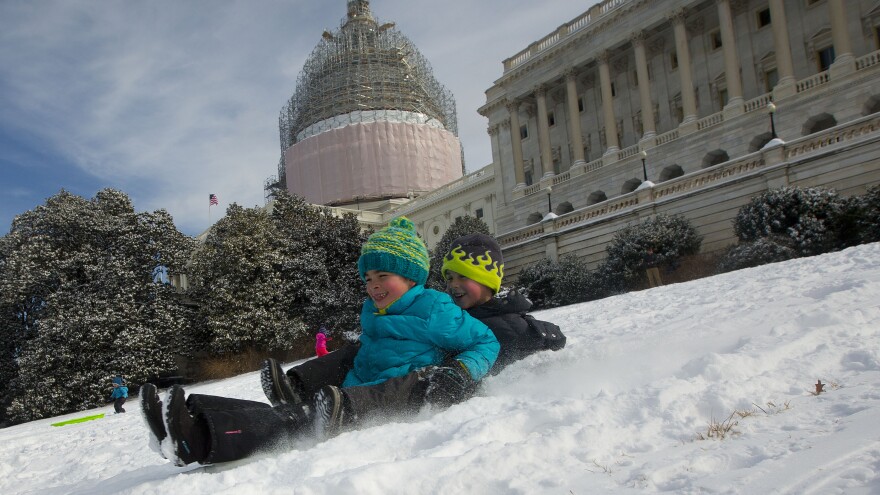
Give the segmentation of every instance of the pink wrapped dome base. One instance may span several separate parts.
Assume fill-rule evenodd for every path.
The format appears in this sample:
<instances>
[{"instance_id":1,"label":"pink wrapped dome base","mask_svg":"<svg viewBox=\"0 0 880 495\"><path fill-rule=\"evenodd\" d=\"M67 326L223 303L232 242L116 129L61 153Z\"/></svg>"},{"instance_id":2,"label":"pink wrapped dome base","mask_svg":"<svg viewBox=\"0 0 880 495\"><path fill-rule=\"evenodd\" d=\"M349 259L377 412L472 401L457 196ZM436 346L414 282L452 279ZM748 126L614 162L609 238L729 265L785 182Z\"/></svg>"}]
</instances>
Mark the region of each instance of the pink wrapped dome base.
<instances>
[{"instance_id":1,"label":"pink wrapped dome base","mask_svg":"<svg viewBox=\"0 0 880 495\"><path fill-rule=\"evenodd\" d=\"M286 186L289 192L302 196L310 203L329 205L351 203L358 199L370 199L402 197L432 190L462 176L460 143L457 137L449 131L425 125L384 121L354 124L326 131L298 142L285 151Z\"/></svg>"}]
</instances>

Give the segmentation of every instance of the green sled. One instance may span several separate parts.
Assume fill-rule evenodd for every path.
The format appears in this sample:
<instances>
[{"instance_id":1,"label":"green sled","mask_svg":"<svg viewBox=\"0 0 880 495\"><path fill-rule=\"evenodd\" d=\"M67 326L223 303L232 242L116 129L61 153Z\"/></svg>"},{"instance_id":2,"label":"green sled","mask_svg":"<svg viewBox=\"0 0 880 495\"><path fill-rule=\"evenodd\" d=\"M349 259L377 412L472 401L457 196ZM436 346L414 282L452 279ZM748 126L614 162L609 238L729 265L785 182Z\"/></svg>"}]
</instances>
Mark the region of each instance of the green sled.
<instances>
[{"instance_id":1,"label":"green sled","mask_svg":"<svg viewBox=\"0 0 880 495\"><path fill-rule=\"evenodd\" d=\"M94 415L77 418L51 424L51 426L59 427L70 424L80 423L93 420L102 418L104 417L104 413Z\"/></svg>"}]
</instances>

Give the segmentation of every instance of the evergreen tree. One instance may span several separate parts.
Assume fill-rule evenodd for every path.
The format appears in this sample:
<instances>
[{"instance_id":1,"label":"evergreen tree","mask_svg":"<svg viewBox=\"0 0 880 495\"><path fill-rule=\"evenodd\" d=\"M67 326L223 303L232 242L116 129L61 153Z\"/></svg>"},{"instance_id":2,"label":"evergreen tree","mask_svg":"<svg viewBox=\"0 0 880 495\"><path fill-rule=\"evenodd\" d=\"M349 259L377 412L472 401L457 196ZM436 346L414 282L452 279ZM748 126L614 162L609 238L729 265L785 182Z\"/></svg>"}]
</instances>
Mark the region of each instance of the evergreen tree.
<instances>
[{"instance_id":1,"label":"evergreen tree","mask_svg":"<svg viewBox=\"0 0 880 495\"><path fill-rule=\"evenodd\" d=\"M4 347L2 360L14 359L14 366L4 362L2 372L14 374L5 391L9 420L24 421L100 405L107 398L110 376L122 374L135 384L174 366L174 355L181 337L189 331L186 310L171 296L171 289L158 277L163 270L180 268L187 256L191 243L175 229L166 211L137 214L126 194L105 188L90 201L62 191L33 210L16 217L11 230L2 242L3 260L0 287Z\"/></svg>"},{"instance_id":2,"label":"evergreen tree","mask_svg":"<svg viewBox=\"0 0 880 495\"><path fill-rule=\"evenodd\" d=\"M841 215L844 208L844 202L833 190L818 188L781 187L763 193L753 198L750 203L742 207L734 220L734 231L741 242L751 242L774 235L790 237L798 256L808 256L823 253L839 247L841 228L847 223L841 221Z\"/></svg>"},{"instance_id":3,"label":"evergreen tree","mask_svg":"<svg viewBox=\"0 0 880 495\"><path fill-rule=\"evenodd\" d=\"M858 217L856 224L861 243L867 243L880 241L880 186L874 186L870 188L866 194L858 198L859 204Z\"/></svg>"},{"instance_id":4,"label":"evergreen tree","mask_svg":"<svg viewBox=\"0 0 880 495\"><path fill-rule=\"evenodd\" d=\"M629 226L618 231L606 248L607 255L598 270L612 286L606 288L611 293L633 288L644 279L643 257L648 247L652 247L660 265L674 268L681 257L698 253L703 239L685 217L660 214L649 218L640 224ZM608 277L614 273L616 280Z\"/></svg>"},{"instance_id":5,"label":"evergreen tree","mask_svg":"<svg viewBox=\"0 0 880 495\"><path fill-rule=\"evenodd\" d=\"M556 281L560 271L559 264L547 258L543 258L536 263L524 267L519 273L517 279L517 285L522 293L528 297L533 303L533 309L541 309L555 307L555 295Z\"/></svg>"},{"instance_id":6,"label":"evergreen tree","mask_svg":"<svg viewBox=\"0 0 880 495\"><path fill-rule=\"evenodd\" d=\"M291 317L300 318L309 330L302 340L311 340L319 327L325 324L330 331L358 331L360 309L364 299L363 283L360 279L357 267L361 247L367 236L361 231L355 215L349 214L342 217L334 217L329 210L309 205L300 197L283 193L277 196L273 208L272 218L283 240L284 263L282 276L285 295Z\"/></svg>"},{"instance_id":7,"label":"evergreen tree","mask_svg":"<svg viewBox=\"0 0 880 495\"><path fill-rule=\"evenodd\" d=\"M489 227L482 219L469 216L457 217L455 222L448 228L431 252L429 276L426 287L445 292L446 288L446 283L441 274L443 258L450 248L452 241L462 236L475 233L480 233L490 235Z\"/></svg>"},{"instance_id":8,"label":"evergreen tree","mask_svg":"<svg viewBox=\"0 0 880 495\"><path fill-rule=\"evenodd\" d=\"M302 321L291 317L286 310L288 303L281 273L284 262L283 243L268 213L259 208L244 208L234 203L227 208L226 215L213 226L204 243L195 251L189 270L191 295L198 303L209 351L216 355L237 354L249 349L261 351L284 348L295 336L303 331Z\"/></svg>"}]
</instances>

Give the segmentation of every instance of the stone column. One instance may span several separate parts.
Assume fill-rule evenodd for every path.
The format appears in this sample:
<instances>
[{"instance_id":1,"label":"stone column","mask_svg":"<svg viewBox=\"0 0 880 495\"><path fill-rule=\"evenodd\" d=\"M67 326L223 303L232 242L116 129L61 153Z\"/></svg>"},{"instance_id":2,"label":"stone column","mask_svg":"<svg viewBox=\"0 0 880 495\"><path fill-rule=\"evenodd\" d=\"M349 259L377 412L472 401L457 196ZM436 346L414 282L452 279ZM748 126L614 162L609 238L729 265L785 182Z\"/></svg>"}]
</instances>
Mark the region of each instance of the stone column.
<instances>
[{"instance_id":1,"label":"stone column","mask_svg":"<svg viewBox=\"0 0 880 495\"><path fill-rule=\"evenodd\" d=\"M550 142L546 97L547 89L545 86L541 85L535 88L534 92L536 96L537 108L536 120L538 125L538 130L540 159L543 177L553 176L552 152Z\"/></svg>"},{"instance_id":2,"label":"stone column","mask_svg":"<svg viewBox=\"0 0 880 495\"><path fill-rule=\"evenodd\" d=\"M656 130L654 120L653 103L650 94L650 84L648 74L648 70L646 53L644 41L644 34L642 31L632 34L631 39L634 50L642 116L643 132L642 139L648 139L656 136Z\"/></svg>"},{"instance_id":3,"label":"stone column","mask_svg":"<svg viewBox=\"0 0 880 495\"><path fill-rule=\"evenodd\" d=\"M684 118L681 125L689 124L696 121L697 117L692 70L688 43L688 39L685 24L685 14L684 10L679 10L674 12L671 19L673 23L679 74L681 83L681 94Z\"/></svg>"},{"instance_id":4,"label":"stone column","mask_svg":"<svg viewBox=\"0 0 880 495\"><path fill-rule=\"evenodd\" d=\"M855 71L855 60L852 51L851 43L846 20L846 9L844 5L844 0L828 0L831 22L832 36L835 54L835 60L829 70L832 79L836 76L844 75Z\"/></svg>"},{"instance_id":5,"label":"stone column","mask_svg":"<svg viewBox=\"0 0 880 495\"><path fill-rule=\"evenodd\" d=\"M718 12L725 70L725 77L728 95L728 101L724 106L725 117L744 113L744 103L739 61L735 40L734 27L729 0L716 0Z\"/></svg>"},{"instance_id":6,"label":"stone column","mask_svg":"<svg viewBox=\"0 0 880 495\"><path fill-rule=\"evenodd\" d=\"M604 154L620 151L617 131L617 125L613 105L613 100L609 64L610 52L604 51L598 55L601 94L602 98L603 118L603 122L605 127L606 147Z\"/></svg>"},{"instance_id":7,"label":"stone column","mask_svg":"<svg viewBox=\"0 0 880 495\"><path fill-rule=\"evenodd\" d=\"M783 0L769 0L769 4L771 19L771 25L773 32L776 58L777 70L779 77L776 87L773 88L773 96L775 100L778 100L796 93L794 71L785 11Z\"/></svg>"},{"instance_id":8,"label":"stone column","mask_svg":"<svg viewBox=\"0 0 880 495\"><path fill-rule=\"evenodd\" d=\"M566 96L568 108L569 120L570 143L573 152L574 164L584 163L585 161L581 131L580 120L580 112L578 106L578 99L576 87L576 78L574 70L572 69L567 71L565 75L566 89Z\"/></svg>"},{"instance_id":9,"label":"stone column","mask_svg":"<svg viewBox=\"0 0 880 495\"><path fill-rule=\"evenodd\" d=\"M522 144L520 132L520 126L518 114L519 110L519 104L515 101L508 101L506 107L510 116L510 132L513 156L516 185L515 190L525 187L525 176L523 166Z\"/></svg>"}]
</instances>

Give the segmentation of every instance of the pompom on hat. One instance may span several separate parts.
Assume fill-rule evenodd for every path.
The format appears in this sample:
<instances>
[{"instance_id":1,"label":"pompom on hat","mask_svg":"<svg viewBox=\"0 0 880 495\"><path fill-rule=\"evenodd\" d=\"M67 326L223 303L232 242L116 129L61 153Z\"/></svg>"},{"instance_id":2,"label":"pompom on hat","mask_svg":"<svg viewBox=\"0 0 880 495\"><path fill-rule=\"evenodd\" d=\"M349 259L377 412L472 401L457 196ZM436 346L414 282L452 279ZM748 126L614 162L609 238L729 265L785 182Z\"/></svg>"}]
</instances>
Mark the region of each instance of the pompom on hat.
<instances>
[{"instance_id":1,"label":"pompom on hat","mask_svg":"<svg viewBox=\"0 0 880 495\"><path fill-rule=\"evenodd\" d=\"M402 216L391 221L388 226L372 234L362 247L358 265L360 277L363 280L367 271L372 270L383 271L397 274L403 277L414 281L419 285L424 285L427 281L429 269L429 255L425 245L418 235L415 226L411 220Z\"/></svg>"},{"instance_id":2,"label":"pompom on hat","mask_svg":"<svg viewBox=\"0 0 880 495\"><path fill-rule=\"evenodd\" d=\"M454 271L491 289L496 293L500 290L504 265L500 247L496 240L489 235L477 233L463 236L456 239L450 244L450 249L444 257L441 272L444 279L448 270Z\"/></svg>"}]
</instances>

